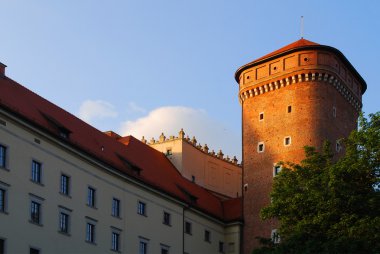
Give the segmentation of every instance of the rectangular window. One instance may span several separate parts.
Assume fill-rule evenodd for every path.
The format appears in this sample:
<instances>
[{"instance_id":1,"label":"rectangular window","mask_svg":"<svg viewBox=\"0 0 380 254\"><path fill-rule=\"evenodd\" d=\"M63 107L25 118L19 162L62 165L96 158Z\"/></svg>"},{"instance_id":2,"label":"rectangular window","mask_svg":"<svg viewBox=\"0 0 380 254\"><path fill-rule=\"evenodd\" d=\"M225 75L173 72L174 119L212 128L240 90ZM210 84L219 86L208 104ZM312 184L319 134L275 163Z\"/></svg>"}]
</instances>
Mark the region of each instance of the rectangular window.
<instances>
[{"instance_id":1,"label":"rectangular window","mask_svg":"<svg viewBox=\"0 0 380 254\"><path fill-rule=\"evenodd\" d=\"M271 238L273 243L276 244L280 243L280 235L278 234L277 229L273 229L271 233Z\"/></svg>"},{"instance_id":2,"label":"rectangular window","mask_svg":"<svg viewBox=\"0 0 380 254\"><path fill-rule=\"evenodd\" d=\"M34 223L40 224L41 220L40 213L41 208L41 204L38 203L34 201L31 201L31 221Z\"/></svg>"},{"instance_id":3,"label":"rectangular window","mask_svg":"<svg viewBox=\"0 0 380 254\"><path fill-rule=\"evenodd\" d=\"M32 163L32 168L31 179L32 181L37 183L41 183L41 174L42 168L41 163L38 162L33 160Z\"/></svg>"},{"instance_id":4,"label":"rectangular window","mask_svg":"<svg viewBox=\"0 0 380 254\"><path fill-rule=\"evenodd\" d=\"M5 240L4 239L0 239L0 254L5 254Z\"/></svg>"},{"instance_id":5,"label":"rectangular window","mask_svg":"<svg viewBox=\"0 0 380 254\"><path fill-rule=\"evenodd\" d=\"M111 245L112 250L117 251L121 250L120 249L120 237L119 233L113 232L112 233L112 247Z\"/></svg>"},{"instance_id":6,"label":"rectangular window","mask_svg":"<svg viewBox=\"0 0 380 254\"><path fill-rule=\"evenodd\" d=\"M274 171L273 172L273 176L275 176L279 174L282 168L280 165L275 165L273 169Z\"/></svg>"},{"instance_id":7,"label":"rectangular window","mask_svg":"<svg viewBox=\"0 0 380 254\"><path fill-rule=\"evenodd\" d=\"M224 253L224 242L219 241L219 253Z\"/></svg>"},{"instance_id":8,"label":"rectangular window","mask_svg":"<svg viewBox=\"0 0 380 254\"><path fill-rule=\"evenodd\" d=\"M171 214L166 212L164 212L163 217L163 224L167 225L171 225Z\"/></svg>"},{"instance_id":9,"label":"rectangular window","mask_svg":"<svg viewBox=\"0 0 380 254\"><path fill-rule=\"evenodd\" d=\"M2 145L0 145L0 166L1 168L5 168L6 166L6 147Z\"/></svg>"},{"instance_id":10,"label":"rectangular window","mask_svg":"<svg viewBox=\"0 0 380 254\"><path fill-rule=\"evenodd\" d=\"M206 230L204 232L204 240L207 242L211 242L211 236L210 233L211 235L210 231Z\"/></svg>"},{"instance_id":11,"label":"rectangular window","mask_svg":"<svg viewBox=\"0 0 380 254\"><path fill-rule=\"evenodd\" d=\"M169 248L167 247L161 246L161 254L169 254Z\"/></svg>"},{"instance_id":12,"label":"rectangular window","mask_svg":"<svg viewBox=\"0 0 380 254\"><path fill-rule=\"evenodd\" d=\"M63 212L60 212L60 221L59 228L60 232L67 233L69 232L69 215Z\"/></svg>"},{"instance_id":13,"label":"rectangular window","mask_svg":"<svg viewBox=\"0 0 380 254\"><path fill-rule=\"evenodd\" d=\"M32 254L39 254L40 252L40 250L39 249L31 248L30 249L29 253Z\"/></svg>"},{"instance_id":14,"label":"rectangular window","mask_svg":"<svg viewBox=\"0 0 380 254\"><path fill-rule=\"evenodd\" d=\"M333 107L333 113L332 113L334 118L336 118L336 107Z\"/></svg>"},{"instance_id":15,"label":"rectangular window","mask_svg":"<svg viewBox=\"0 0 380 254\"><path fill-rule=\"evenodd\" d=\"M91 207L95 207L95 194L96 190L94 188L90 187L88 187L87 203L87 205Z\"/></svg>"},{"instance_id":16,"label":"rectangular window","mask_svg":"<svg viewBox=\"0 0 380 254\"><path fill-rule=\"evenodd\" d=\"M185 222L185 233L190 234L192 234L192 224L189 222Z\"/></svg>"},{"instance_id":17,"label":"rectangular window","mask_svg":"<svg viewBox=\"0 0 380 254\"><path fill-rule=\"evenodd\" d=\"M285 137L284 140L284 144L285 146L289 146L291 143L291 137Z\"/></svg>"},{"instance_id":18,"label":"rectangular window","mask_svg":"<svg viewBox=\"0 0 380 254\"><path fill-rule=\"evenodd\" d=\"M137 209L138 214L142 215L146 215L146 204L143 202L139 201L138 204L138 211Z\"/></svg>"},{"instance_id":19,"label":"rectangular window","mask_svg":"<svg viewBox=\"0 0 380 254\"><path fill-rule=\"evenodd\" d=\"M87 223L86 226L86 241L91 243L95 243L95 225L90 223Z\"/></svg>"},{"instance_id":20,"label":"rectangular window","mask_svg":"<svg viewBox=\"0 0 380 254\"><path fill-rule=\"evenodd\" d=\"M147 254L147 249L148 245L147 242L143 241L140 241L139 244L139 254Z\"/></svg>"},{"instance_id":21,"label":"rectangular window","mask_svg":"<svg viewBox=\"0 0 380 254\"><path fill-rule=\"evenodd\" d=\"M112 203L112 216L119 217L120 217L120 200L115 198L113 198Z\"/></svg>"},{"instance_id":22,"label":"rectangular window","mask_svg":"<svg viewBox=\"0 0 380 254\"><path fill-rule=\"evenodd\" d=\"M69 189L70 177L66 175L62 174L61 176L60 187L60 193L65 195L69 195Z\"/></svg>"},{"instance_id":23,"label":"rectangular window","mask_svg":"<svg viewBox=\"0 0 380 254\"><path fill-rule=\"evenodd\" d=\"M292 112L292 107L290 106L287 107L287 112L290 113Z\"/></svg>"},{"instance_id":24,"label":"rectangular window","mask_svg":"<svg viewBox=\"0 0 380 254\"><path fill-rule=\"evenodd\" d=\"M265 149L264 142L260 142L258 143L257 152L260 153L264 152Z\"/></svg>"},{"instance_id":25,"label":"rectangular window","mask_svg":"<svg viewBox=\"0 0 380 254\"><path fill-rule=\"evenodd\" d=\"M0 212L5 212L6 210L6 190L4 189L0 189Z\"/></svg>"},{"instance_id":26,"label":"rectangular window","mask_svg":"<svg viewBox=\"0 0 380 254\"><path fill-rule=\"evenodd\" d=\"M264 113L263 112L259 114L259 119L260 121L264 120Z\"/></svg>"}]
</instances>

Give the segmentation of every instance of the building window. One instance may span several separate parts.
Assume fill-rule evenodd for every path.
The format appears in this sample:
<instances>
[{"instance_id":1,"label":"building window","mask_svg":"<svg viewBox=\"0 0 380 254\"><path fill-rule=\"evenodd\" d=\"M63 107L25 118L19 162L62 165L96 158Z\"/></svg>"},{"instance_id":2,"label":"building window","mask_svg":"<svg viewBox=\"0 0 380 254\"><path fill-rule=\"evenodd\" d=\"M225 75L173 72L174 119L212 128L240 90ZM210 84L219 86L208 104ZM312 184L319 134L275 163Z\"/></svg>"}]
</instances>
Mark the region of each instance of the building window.
<instances>
[{"instance_id":1,"label":"building window","mask_svg":"<svg viewBox=\"0 0 380 254\"><path fill-rule=\"evenodd\" d=\"M273 243L277 244L280 243L280 236L277 231L277 229L273 229L271 233L271 238Z\"/></svg>"},{"instance_id":2,"label":"building window","mask_svg":"<svg viewBox=\"0 0 380 254\"><path fill-rule=\"evenodd\" d=\"M259 121L265 120L264 119L264 114L262 111L259 115Z\"/></svg>"},{"instance_id":3,"label":"building window","mask_svg":"<svg viewBox=\"0 0 380 254\"><path fill-rule=\"evenodd\" d=\"M287 112L290 113L292 112L292 106L288 106L287 108Z\"/></svg>"},{"instance_id":4,"label":"building window","mask_svg":"<svg viewBox=\"0 0 380 254\"><path fill-rule=\"evenodd\" d=\"M4 254L5 252L5 239L0 239L0 254Z\"/></svg>"},{"instance_id":5,"label":"building window","mask_svg":"<svg viewBox=\"0 0 380 254\"><path fill-rule=\"evenodd\" d=\"M257 152L260 153L264 152L265 148L264 142L259 142L257 148Z\"/></svg>"},{"instance_id":6,"label":"building window","mask_svg":"<svg viewBox=\"0 0 380 254\"><path fill-rule=\"evenodd\" d=\"M273 168L273 176L277 176L281 171L282 170L282 166L278 165L275 165Z\"/></svg>"},{"instance_id":7,"label":"building window","mask_svg":"<svg viewBox=\"0 0 380 254\"><path fill-rule=\"evenodd\" d=\"M169 254L169 248L171 247L164 244L160 244L161 246L161 252L159 253L164 254Z\"/></svg>"},{"instance_id":8,"label":"building window","mask_svg":"<svg viewBox=\"0 0 380 254\"><path fill-rule=\"evenodd\" d=\"M285 146L289 146L291 143L291 137L287 136L289 137L285 137L284 140L284 144Z\"/></svg>"},{"instance_id":9,"label":"building window","mask_svg":"<svg viewBox=\"0 0 380 254\"><path fill-rule=\"evenodd\" d=\"M186 233L191 235L192 233L192 224L191 223L186 221L185 224L185 233Z\"/></svg>"},{"instance_id":10,"label":"building window","mask_svg":"<svg viewBox=\"0 0 380 254\"><path fill-rule=\"evenodd\" d=\"M224 253L224 242L219 241L219 253Z\"/></svg>"},{"instance_id":11,"label":"building window","mask_svg":"<svg viewBox=\"0 0 380 254\"><path fill-rule=\"evenodd\" d=\"M137 210L138 214L146 216L146 204L144 202L140 201L139 200Z\"/></svg>"},{"instance_id":12,"label":"building window","mask_svg":"<svg viewBox=\"0 0 380 254\"><path fill-rule=\"evenodd\" d=\"M69 195L69 189L70 177L66 175L62 174L61 176L60 183L60 193L65 195Z\"/></svg>"},{"instance_id":13,"label":"building window","mask_svg":"<svg viewBox=\"0 0 380 254\"><path fill-rule=\"evenodd\" d=\"M32 254L39 254L40 252L40 250L35 248L30 248L30 249L29 253Z\"/></svg>"},{"instance_id":14,"label":"building window","mask_svg":"<svg viewBox=\"0 0 380 254\"><path fill-rule=\"evenodd\" d=\"M195 183L196 179L196 178L193 174L192 176L192 182Z\"/></svg>"},{"instance_id":15,"label":"building window","mask_svg":"<svg viewBox=\"0 0 380 254\"><path fill-rule=\"evenodd\" d=\"M210 231L206 230L204 232L204 241L209 242L211 242L211 235Z\"/></svg>"},{"instance_id":16,"label":"building window","mask_svg":"<svg viewBox=\"0 0 380 254\"><path fill-rule=\"evenodd\" d=\"M90 223L87 223L86 226L86 241L90 243L95 243L95 225Z\"/></svg>"},{"instance_id":17,"label":"building window","mask_svg":"<svg viewBox=\"0 0 380 254\"><path fill-rule=\"evenodd\" d=\"M69 215L63 212L60 212L59 219L59 228L60 232L64 233L68 233L69 231Z\"/></svg>"},{"instance_id":18,"label":"building window","mask_svg":"<svg viewBox=\"0 0 380 254\"><path fill-rule=\"evenodd\" d=\"M38 203L34 201L31 201L31 218L30 218L33 223L40 224L41 220L41 204Z\"/></svg>"},{"instance_id":19,"label":"building window","mask_svg":"<svg viewBox=\"0 0 380 254\"><path fill-rule=\"evenodd\" d=\"M139 245L139 254L147 254L148 243L145 241L140 240Z\"/></svg>"},{"instance_id":20,"label":"building window","mask_svg":"<svg viewBox=\"0 0 380 254\"><path fill-rule=\"evenodd\" d=\"M163 224L167 225L171 225L171 214L166 212L164 212L163 215Z\"/></svg>"},{"instance_id":21,"label":"building window","mask_svg":"<svg viewBox=\"0 0 380 254\"><path fill-rule=\"evenodd\" d=\"M0 167L2 168L6 168L6 149L8 148L4 147L6 146L0 145Z\"/></svg>"},{"instance_id":22,"label":"building window","mask_svg":"<svg viewBox=\"0 0 380 254\"><path fill-rule=\"evenodd\" d=\"M228 242L228 252L234 252L235 250L235 243L234 242L230 242L229 244Z\"/></svg>"},{"instance_id":23,"label":"building window","mask_svg":"<svg viewBox=\"0 0 380 254\"><path fill-rule=\"evenodd\" d=\"M334 105L332 113L334 118L336 118L336 108Z\"/></svg>"},{"instance_id":24,"label":"building window","mask_svg":"<svg viewBox=\"0 0 380 254\"><path fill-rule=\"evenodd\" d=\"M111 249L114 251L119 251L120 249L120 234L115 232L112 232L112 242Z\"/></svg>"},{"instance_id":25,"label":"building window","mask_svg":"<svg viewBox=\"0 0 380 254\"><path fill-rule=\"evenodd\" d=\"M5 189L1 189L0 187L0 212L6 212L6 191Z\"/></svg>"},{"instance_id":26,"label":"building window","mask_svg":"<svg viewBox=\"0 0 380 254\"><path fill-rule=\"evenodd\" d=\"M95 196L96 190L94 188L90 187L88 187L87 203L87 205L91 207L95 207Z\"/></svg>"},{"instance_id":27,"label":"building window","mask_svg":"<svg viewBox=\"0 0 380 254\"><path fill-rule=\"evenodd\" d=\"M167 148L166 150L166 154L164 155L168 156L172 155L172 149L171 148Z\"/></svg>"},{"instance_id":28,"label":"building window","mask_svg":"<svg viewBox=\"0 0 380 254\"><path fill-rule=\"evenodd\" d=\"M116 217L120 217L120 201L119 199L113 198L112 203L112 216Z\"/></svg>"},{"instance_id":29,"label":"building window","mask_svg":"<svg viewBox=\"0 0 380 254\"><path fill-rule=\"evenodd\" d=\"M336 141L336 151L339 152L342 150L342 146L340 141L338 141L340 140Z\"/></svg>"},{"instance_id":30,"label":"building window","mask_svg":"<svg viewBox=\"0 0 380 254\"><path fill-rule=\"evenodd\" d=\"M32 168L31 179L32 181L37 183L41 183L41 175L42 167L41 163L38 162L33 160L32 163Z\"/></svg>"}]
</instances>

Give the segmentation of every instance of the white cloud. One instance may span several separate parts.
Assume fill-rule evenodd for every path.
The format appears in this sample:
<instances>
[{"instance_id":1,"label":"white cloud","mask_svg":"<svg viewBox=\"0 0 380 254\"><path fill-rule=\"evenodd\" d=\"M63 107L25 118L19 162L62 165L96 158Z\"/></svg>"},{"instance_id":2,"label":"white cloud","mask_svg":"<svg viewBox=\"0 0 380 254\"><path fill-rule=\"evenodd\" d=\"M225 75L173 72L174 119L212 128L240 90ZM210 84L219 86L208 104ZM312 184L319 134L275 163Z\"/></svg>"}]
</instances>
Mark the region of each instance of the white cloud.
<instances>
[{"instance_id":1,"label":"white cloud","mask_svg":"<svg viewBox=\"0 0 380 254\"><path fill-rule=\"evenodd\" d=\"M115 118L119 115L118 114L111 103L101 100L85 100L81 105L79 111L79 118L87 122L91 122L94 120L98 120L106 118Z\"/></svg>"},{"instance_id":2,"label":"white cloud","mask_svg":"<svg viewBox=\"0 0 380 254\"><path fill-rule=\"evenodd\" d=\"M171 135L178 136L178 133L182 127L186 134L192 138L193 134L199 142L203 145L206 143L210 149L217 151L221 148L225 155L233 156L236 155L241 159L241 141L240 134L229 130L222 124L211 118L207 114L204 110L178 106L170 106L166 107L162 107L152 110L145 116L133 121L127 121L122 124L119 133L124 136L128 135L132 135L138 139L145 135L145 139L150 140L152 136L157 140L162 131L167 138Z\"/></svg>"},{"instance_id":3,"label":"white cloud","mask_svg":"<svg viewBox=\"0 0 380 254\"><path fill-rule=\"evenodd\" d=\"M128 103L128 108L126 109L130 112L135 113L145 113L146 111L145 109L139 106L134 102L133 101Z\"/></svg>"}]
</instances>

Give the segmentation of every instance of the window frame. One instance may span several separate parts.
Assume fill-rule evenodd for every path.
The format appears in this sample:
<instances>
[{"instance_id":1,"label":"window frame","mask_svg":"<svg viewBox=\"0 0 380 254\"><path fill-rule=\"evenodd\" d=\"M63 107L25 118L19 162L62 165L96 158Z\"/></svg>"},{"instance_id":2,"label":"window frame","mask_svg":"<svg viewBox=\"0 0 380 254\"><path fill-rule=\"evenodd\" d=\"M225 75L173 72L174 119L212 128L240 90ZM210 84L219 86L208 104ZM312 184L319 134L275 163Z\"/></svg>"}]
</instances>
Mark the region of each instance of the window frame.
<instances>
[{"instance_id":1,"label":"window frame","mask_svg":"<svg viewBox=\"0 0 380 254\"><path fill-rule=\"evenodd\" d=\"M114 197L112 198L111 215L114 217L120 218L120 212L121 208L120 206L121 202L120 199L118 199Z\"/></svg>"},{"instance_id":2,"label":"window frame","mask_svg":"<svg viewBox=\"0 0 380 254\"><path fill-rule=\"evenodd\" d=\"M86 224L86 234L85 241L88 243L95 244L96 242L95 243L96 238L95 237L96 223L87 221Z\"/></svg>"},{"instance_id":3,"label":"window frame","mask_svg":"<svg viewBox=\"0 0 380 254\"><path fill-rule=\"evenodd\" d=\"M273 169L273 177L277 176L281 171L282 170L282 166L277 164L274 164Z\"/></svg>"},{"instance_id":4,"label":"window frame","mask_svg":"<svg viewBox=\"0 0 380 254\"><path fill-rule=\"evenodd\" d=\"M281 240L280 236L277 229L273 229L271 232L271 239L274 244L279 244Z\"/></svg>"},{"instance_id":5,"label":"window frame","mask_svg":"<svg viewBox=\"0 0 380 254\"><path fill-rule=\"evenodd\" d=\"M143 216L147 216L147 209L146 205L147 206L145 202L139 200L137 204L137 212L138 214Z\"/></svg>"},{"instance_id":6,"label":"window frame","mask_svg":"<svg viewBox=\"0 0 380 254\"><path fill-rule=\"evenodd\" d=\"M258 142L257 147L257 152L260 153L264 153L265 151L265 144L262 140L261 142ZM262 145L262 149L260 148Z\"/></svg>"},{"instance_id":7,"label":"window frame","mask_svg":"<svg viewBox=\"0 0 380 254\"><path fill-rule=\"evenodd\" d=\"M224 242L223 241L219 241L219 243L218 247L219 253L225 253L225 249Z\"/></svg>"},{"instance_id":8,"label":"window frame","mask_svg":"<svg viewBox=\"0 0 380 254\"><path fill-rule=\"evenodd\" d=\"M67 212L60 211L59 214L59 231L60 233L69 234L69 230L70 214L66 213Z\"/></svg>"},{"instance_id":9,"label":"window frame","mask_svg":"<svg viewBox=\"0 0 380 254\"><path fill-rule=\"evenodd\" d=\"M1 186L0 184L0 213L7 213L7 194L8 190L7 188L3 188L2 184Z\"/></svg>"},{"instance_id":10,"label":"window frame","mask_svg":"<svg viewBox=\"0 0 380 254\"><path fill-rule=\"evenodd\" d=\"M71 177L66 174L62 173L61 172L60 181L60 194L64 195L65 196L70 196L71 184ZM64 183L63 180L63 179L66 179Z\"/></svg>"},{"instance_id":11,"label":"window frame","mask_svg":"<svg viewBox=\"0 0 380 254\"><path fill-rule=\"evenodd\" d=\"M259 121L264 121L264 112L260 112L259 115Z\"/></svg>"},{"instance_id":12,"label":"window frame","mask_svg":"<svg viewBox=\"0 0 380 254\"><path fill-rule=\"evenodd\" d=\"M0 168L5 169L7 169L7 153L8 147L3 144L0 143Z\"/></svg>"},{"instance_id":13,"label":"window frame","mask_svg":"<svg viewBox=\"0 0 380 254\"><path fill-rule=\"evenodd\" d=\"M148 249L149 239L145 238L140 236L139 239L139 244L138 253L141 254L146 254L148 253ZM142 248L143 246L143 250Z\"/></svg>"},{"instance_id":14,"label":"window frame","mask_svg":"<svg viewBox=\"0 0 380 254\"><path fill-rule=\"evenodd\" d=\"M31 181L38 184L42 184L42 163L39 161L34 159L32 160L31 175ZM37 166L39 167L36 167Z\"/></svg>"},{"instance_id":15,"label":"window frame","mask_svg":"<svg viewBox=\"0 0 380 254\"><path fill-rule=\"evenodd\" d=\"M121 247L120 244L121 243L120 238L121 238L120 236L120 232L117 232L113 230L112 232L111 230L111 250L113 251L120 252Z\"/></svg>"},{"instance_id":16,"label":"window frame","mask_svg":"<svg viewBox=\"0 0 380 254\"><path fill-rule=\"evenodd\" d=\"M211 243L211 232L209 230L205 230L204 233L204 241L207 241L205 242Z\"/></svg>"},{"instance_id":17,"label":"window frame","mask_svg":"<svg viewBox=\"0 0 380 254\"><path fill-rule=\"evenodd\" d=\"M41 221L42 221L41 211L42 205L41 203L34 200L31 200L30 207L30 221L35 224L40 225L42 225Z\"/></svg>"},{"instance_id":18,"label":"window frame","mask_svg":"<svg viewBox=\"0 0 380 254\"><path fill-rule=\"evenodd\" d=\"M186 234L192 235L192 223L188 221L185 221L184 230Z\"/></svg>"},{"instance_id":19,"label":"window frame","mask_svg":"<svg viewBox=\"0 0 380 254\"><path fill-rule=\"evenodd\" d=\"M293 143L292 142L291 136L287 136L285 137L284 138L284 146L289 146Z\"/></svg>"},{"instance_id":20,"label":"window frame","mask_svg":"<svg viewBox=\"0 0 380 254\"><path fill-rule=\"evenodd\" d=\"M171 214L168 212L164 211L163 214L163 222L162 222L164 225L171 226Z\"/></svg>"},{"instance_id":21,"label":"window frame","mask_svg":"<svg viewBox=\"0 0 380 254\"><path fill-rule=\"evenodd\" d=\"M88 186L87 189L87 203L86 203L88 207L95 208L96 208L96 189L94 187L90 186Z\"/></svg>"}]
</instances>

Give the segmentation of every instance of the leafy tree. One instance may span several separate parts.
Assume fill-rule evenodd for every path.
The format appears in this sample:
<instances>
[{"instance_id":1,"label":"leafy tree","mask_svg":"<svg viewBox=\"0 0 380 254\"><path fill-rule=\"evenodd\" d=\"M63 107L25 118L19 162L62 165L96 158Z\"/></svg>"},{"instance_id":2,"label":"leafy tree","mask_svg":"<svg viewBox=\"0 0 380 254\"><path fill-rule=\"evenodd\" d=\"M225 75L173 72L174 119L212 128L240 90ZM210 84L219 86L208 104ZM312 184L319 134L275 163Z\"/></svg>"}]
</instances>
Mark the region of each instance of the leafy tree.
<instances>
[{"instance_id":1,"label":"leafy tree","mask_svg":"<svg viewBox=\"0 0 380 254\"><path fill-rule=\"evenodd\" d=\"M337 160L333 158L330 148L330 144L326 142L322 152L317 152L313 147L305 147L306 158L299 164L287 163L281 163L282 169L280 173L274 180L273 189L271 193L272 203L260 212L263 219L277 218L280 223L279 233L282 241L278 244L274 244L268 239L261 239L264 246L254 251L255 254L266 253L380 253L380 186L379 182L380 170L380 112L377 113L369 115L369 121L361 115L359 119L359 129L355 131L344 141L345 149L345 154Z\"/></svg>"}]
</instances>

